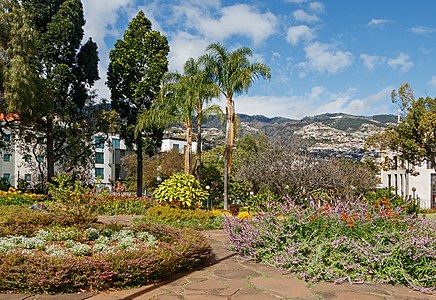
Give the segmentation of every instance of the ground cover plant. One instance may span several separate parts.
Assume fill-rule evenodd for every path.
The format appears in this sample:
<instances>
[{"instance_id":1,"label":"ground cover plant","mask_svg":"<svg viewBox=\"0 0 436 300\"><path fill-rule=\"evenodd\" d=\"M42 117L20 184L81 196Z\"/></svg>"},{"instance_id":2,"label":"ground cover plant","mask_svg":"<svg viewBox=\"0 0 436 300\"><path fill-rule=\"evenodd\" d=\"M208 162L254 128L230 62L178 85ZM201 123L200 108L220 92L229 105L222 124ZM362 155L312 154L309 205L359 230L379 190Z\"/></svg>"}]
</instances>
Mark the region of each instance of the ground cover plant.
<instances>
[{"instance_id":1,"label":"ground cover plant","mask_svg":"<svg viewBox=\"0 0 436 300\"><path fill-rule=\"evenodd\" d=\"M53 178L56 183L49 185L49 190L50 196L53 201L55 207L80 214L86 215L91 213L102 215L133 214L144 214L148 208L152 206L152 202L150 198L133 196L114 193L109 193L109 191L99 191L98 188L93 188L78 180L74 180L70 174L62 173Z\"/></svg>"},{"instance_id":2,"label":"ground cover plant","mask_svg":"<svg viewBox=\"0 0 436 300\"><path fill-rule=\"evenodd\" d=\"M142 222L127 228L117 224L103 225L95 225L82 230L74 227L51 227L39 230L30 236L12 235L0 238L0 290L4 291L40 293L53 293L76 292L86 290L97 291L113 288L142 285L171 275L180 270L191 268L200 264L211 255L211 250L204 238L196 232L184 229L176 229L166 226Z\"/></svg>"},{"instance_id":3,"label":"ground cover plant","mask_svg":"<svg viewBox=\"0 0 436 300\"><path fill-rule=\"evenodd\" d=\"M339 283L345 281L354 282L399 283L426 292L436 288L436 221L406 214L401 206L394 208L388 199L382 198L373 202L358 200L351 202L339 202L335 205L325 204L321 206L313 205L299 205L289 198L285 198L282 202L270 202L258 215L243 220L229 216L225 220L223 226L228 233L235 250L247 258L293 272L308 281L327 281Z\"/></svg>"},{"instance_id":4,"label":"ground cover plant","mask_svg":"<svg viewBox=\"0 0 436 300\"><path fill-rule=\"evenodd\" d=\"M184 209L176 207L164 206L156 206L148 209L144 218L138 220L146 220L151 222L164 224L176 227L182 227L193 228L199 230L207 230L218 229L222 227L222 223L224 219L224 212L215 210L213 211L198 208L192 209Z\"/></svg>"},{"instance_id":5,"label":"ground cover plant","mask_svg":"<svg viewBox=\"0 0 436 300\"><path fill-rule=\"evenodd\" d=\"M39 195L34 193L22 192L21 190L17 190L12 187L11 187L6 191L0 190L0 205L31 205L37 202L41 202L47 199L44 195Z\"/></svg>"}]
</instances>

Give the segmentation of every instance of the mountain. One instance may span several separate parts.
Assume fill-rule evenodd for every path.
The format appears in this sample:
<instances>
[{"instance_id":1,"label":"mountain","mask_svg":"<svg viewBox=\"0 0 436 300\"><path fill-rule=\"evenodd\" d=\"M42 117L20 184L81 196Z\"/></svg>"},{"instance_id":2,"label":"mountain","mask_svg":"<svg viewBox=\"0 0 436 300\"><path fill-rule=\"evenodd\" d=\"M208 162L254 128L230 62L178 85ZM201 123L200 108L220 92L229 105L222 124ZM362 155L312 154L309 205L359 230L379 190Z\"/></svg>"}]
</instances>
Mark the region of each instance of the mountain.
<instances>
[{"instance_id":1,"label":"mountain","mask_svg":"<svg viewBox=\"0 0 436 300\"><path fill-rule=\"evenodd\" d=\"M396 124L396 116L392 115L357 116L341 113L327 113L297 120L278 117L270 118L260 115L251 116L243 114L238 114L239 126L239 136L246 134L265 134L270 140L279 139L293 140L298 139L304 141L308 151L320 156L350 157L359 160L367 156L378 156L375 151L364 152L363 150L365 141L369 136L382 131L390 124ZM203 124L206 149L207 148L224 142L225 136L225 127L222 121L217 117L211 117Z\"/></svg>"}]
</instances>

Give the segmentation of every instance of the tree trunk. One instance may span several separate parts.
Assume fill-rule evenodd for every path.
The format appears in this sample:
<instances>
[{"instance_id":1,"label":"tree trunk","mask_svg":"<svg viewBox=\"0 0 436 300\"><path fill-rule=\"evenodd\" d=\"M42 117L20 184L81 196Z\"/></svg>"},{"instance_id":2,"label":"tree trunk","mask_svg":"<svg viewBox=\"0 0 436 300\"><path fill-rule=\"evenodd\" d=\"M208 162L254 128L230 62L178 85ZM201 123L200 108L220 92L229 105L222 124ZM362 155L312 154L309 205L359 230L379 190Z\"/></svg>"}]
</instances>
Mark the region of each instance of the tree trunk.
<instances>
[{"instance_id":1,"label":"tree trunk","mask_svg":"<svg viewBox=\"0 0 436 300\"><path fill-rule=\"evenodd\" d=\"M186 127L186 135L187 147L186 147L184 155L185 159L185 167L184 165L185 174L192 174L192 124L187 124Z\"/></svg>"},{"instance_id":2,"label":"tree trunk","mask_svg":"<svg viewBox=\"0 0 436 300\"><path fill-rule=\"evenodd\" d=\"M228 210L228 180L230 173L231 159L233 143L233 125L232 120L234 119L234 115L233 100L230 98L227 99L226 114L226 145L224 159L224 210Z\"/></svg>"},{"instance_id":3,"label":"tree trunk","mask_svg":"<svg viewBox=\"0 0 436 300\"><path fill-rule=\"evenodd\" d=\"M202 148L201 150L202 140L202 109L201 105L200 105L197 110L197 140L196 159L196 171L197 179L200 183L201 181L201 154Z\"/></svg>"},{"instance_id":4,"label":"tree trunk","mask_svg":"<svg viewBox=\"0 0 436 300\"><path fill-rule=\"evenodd\" d=\"M54 125L53 124L53 119L49 118L48 117L47 124L47 137L46 146L47 166L47 181L51 183L52 181L53 183L53 177L55 176L54 167L54 146L53 129Z\"/></svg>"},{"instance_id":5,"label":"tree trunk","mask_svg":"<svg viewBox=\"0 0 436 300\"><path fill-rule=\"evenodd\" d=\"M231 98L228 103L230 116L230 127L229 132L228 151L228 172L229 176L231 174L232 162L232 155L234 143L235 135L235 131L234 133L235 127L234 128L235 117L234 102Z\"/></svg>"},{"instance_id":6,"label":"tree trunk","mask_svg":"<svg viewBox=\"0 0 436 300\"><path fill-rule=\"evenodd\" d=\"M136 142L137 148L136 152L137 160L137 195L138 197L142 197L143 189L143 150L142 141L141 137L139 137Z\"/></svg>"}]
</instances>

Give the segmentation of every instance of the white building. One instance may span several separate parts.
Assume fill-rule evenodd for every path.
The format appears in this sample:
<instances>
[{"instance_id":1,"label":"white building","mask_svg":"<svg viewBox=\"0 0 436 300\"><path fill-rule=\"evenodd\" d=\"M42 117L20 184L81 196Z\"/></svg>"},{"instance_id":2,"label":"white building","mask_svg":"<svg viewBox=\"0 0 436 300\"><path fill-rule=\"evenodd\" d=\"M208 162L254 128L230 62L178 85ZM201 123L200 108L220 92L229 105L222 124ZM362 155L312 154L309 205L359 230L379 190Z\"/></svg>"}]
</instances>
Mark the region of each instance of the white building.
<instances>
[{"instance_id":1,"label":"white building","mask_svg":"<svg viewBox=\"0 0 436 300\"><path fill-rule=\"evenodd\" d=\"M182 155L185 151L186 146L187 148L187 143L185 139L177 138L171 137L173 138L163 138L161 148L159 152L166 152L170 151L174 149L179 151ZM197 147L197 142L192 142L192 153L196 153Z\"/></svg>"},{"instance_id":2,"label":"white building","mask_svg":"<svg viewBox=\"0 0 436 300\"><path fill-rule=\"evenodd\" d=\"M41 166L45 169L45 155L38 155L35 159L34 155L23 154L18 145L17 137L8 131L3 136L3 142L7 146L1 149L0 170L0 176L8 181L12 186L17 187L19 180L33 187L37 184L41 182L40 173L38 167L38 160ZM125 178L127 174L123 169L121 165L121 159L129 153L124 141L120 139L118 135L110 135L107 139L105 135L96 135L94 140L95 146L95 162L94 169L90 171L90 175L102 185L109 185L114 182ZM183 154L186 148L187 144L186 140L175 138L166 138L162 140L162 145L159 152L165 152L175 148ZM197 142L193 142L192 149L194 154L196 152ZM61 170L55 167L55 173Z\"/></svg>"},{"instance_id":3,"label":"white building","mask_svg":"<svg viewBox=\"0 0 436 300\"><path fill-rule=\"evenodd\" d=\"M420 166L415 166L415 170L419 175L414 176L407 172L406 171L409 167L406 162L398 161L397 157L393 155L394 166L392 170L384 171L383 169L381 173L382 187L390 187L399 195L407 198L412 197L418 200L418 203L421 208L426 209L436 208L436 172L433 166L429 163L425 163Z\"/></svg>"}]
</instances>

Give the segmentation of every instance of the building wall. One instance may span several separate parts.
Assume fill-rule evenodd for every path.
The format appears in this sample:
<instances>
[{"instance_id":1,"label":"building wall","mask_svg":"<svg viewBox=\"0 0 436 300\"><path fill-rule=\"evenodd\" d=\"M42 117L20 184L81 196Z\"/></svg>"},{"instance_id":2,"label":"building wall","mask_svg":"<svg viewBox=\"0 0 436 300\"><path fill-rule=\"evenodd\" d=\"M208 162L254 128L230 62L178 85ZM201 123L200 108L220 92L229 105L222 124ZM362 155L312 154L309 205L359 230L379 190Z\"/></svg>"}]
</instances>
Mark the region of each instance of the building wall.
<instances>
[{"instance_id":1,"label":"building wall","mask_svg":"<svg viewBox=\"0 0 436 300\"><path fill-rule=\"evenodd\" d=\"M399 195L405 197L412 197L418 200L419 206L424 209L436 208L436 179L435 179L432 186L432 177L436 178L436 171L426 163L414 168L420 175L414 176L406 172L407 164L403 167L400 163L396 169L386 171L382 170L381 175L382 183L382 187L391 187Z\"/></svg>"},{"instance_id":2,"label":"building wall","mask_svg":"<svg viewBox=\"0 0 436 300\"><path fill-rule=\"evenodd\" d=\"M173 149L177 150L181 153L183 154L187 145L187 144L186 140L182 139L170 138L166 138L162 140L162 143L160 151L161 152L167 152L172 150ZM197 142L192 142L192 153L196 153L197 147Z\"/></svg>"}]
</instances>

